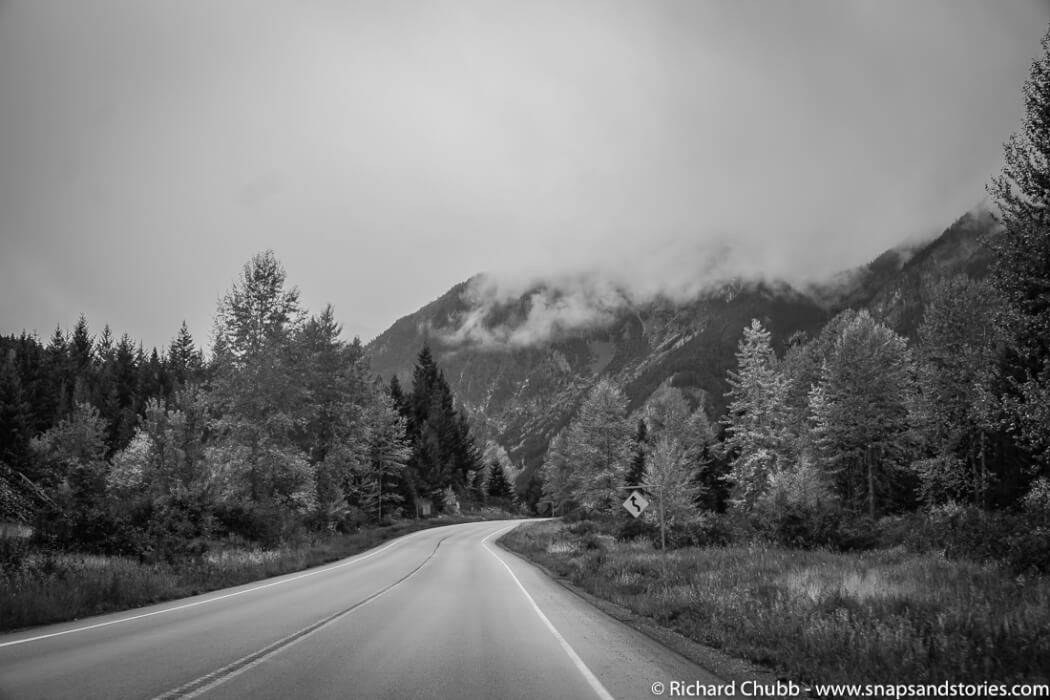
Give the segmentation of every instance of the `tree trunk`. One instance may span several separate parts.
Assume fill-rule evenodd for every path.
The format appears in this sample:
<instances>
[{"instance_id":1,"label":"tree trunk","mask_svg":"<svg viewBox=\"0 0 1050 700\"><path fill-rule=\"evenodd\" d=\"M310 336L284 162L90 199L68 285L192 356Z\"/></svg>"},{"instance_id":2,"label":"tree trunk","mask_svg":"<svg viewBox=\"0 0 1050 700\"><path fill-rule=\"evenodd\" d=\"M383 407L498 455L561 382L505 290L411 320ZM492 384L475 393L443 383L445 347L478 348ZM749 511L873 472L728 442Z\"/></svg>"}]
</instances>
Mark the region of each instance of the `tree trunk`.
<instances>
[{"instance_id":1,"label":"tree trunk","mask_svg":"<svg viewBox=\"0 0 1050 700\"><path fill-rule=\"evenodd\" d=\"M874 467L874 461L872 458L870 447L866 455L867 466L868 496L868 503L869 515L874 521L875 517L875 490Z\"/></svg>"}]
</instances>

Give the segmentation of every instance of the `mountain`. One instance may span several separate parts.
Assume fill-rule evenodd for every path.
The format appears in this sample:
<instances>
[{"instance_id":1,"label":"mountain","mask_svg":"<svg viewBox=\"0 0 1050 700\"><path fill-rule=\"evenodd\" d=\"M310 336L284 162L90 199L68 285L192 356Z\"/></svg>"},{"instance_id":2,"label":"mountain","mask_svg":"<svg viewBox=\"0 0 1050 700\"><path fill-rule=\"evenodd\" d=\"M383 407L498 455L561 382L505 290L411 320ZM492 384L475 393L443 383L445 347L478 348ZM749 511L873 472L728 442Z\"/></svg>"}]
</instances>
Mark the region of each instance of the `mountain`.
<instances>
[{"instance_id":1,"label":"mountain","mask_svg":"<svg viewBox=\"0 0 1050 700\"><path fill-rule=\"evenodd\" d=\"M927 301L935 284L945 278L960 274L964 274L974 278L983 278L988 275L994 254L988 244L1002 231L1001 224L991 212L979 210L964 215L934 241L918 250L901 268L897 274L890 277L863 302L873 315L905 336L914 338L921 322Z\"/></svg>"},{"instance_id":2,"label":"mountain","mask_svg":"<svg viewBox=\"0 0 1050 700\"><path fill-rule=\"evenodd\" d=\"M981 277L986 272L991 255L981 241L996 231L995 218L986 212L967 213L932 242L889 250L871 263L800 291L785 283L733 281L687 302L661 298L639 302L619 290L593 291L587 284L565 289L539 284L519 296L501 300L485 297L485 277L479 276L455 286L437 300L400 319L366 347L374 371L387 379L396 374L407 388L417 353L424 342L428 342L453 391L474 418L474 428L482 442L491 438L504 446L513 460L526 466L518 487L524 488L543 460L550 438L568 423L586 392L602 375L614 378L624 389L633 412L664 382L680 388L715 421L725 410L726 372L735 365L735 351L744 326L757 317L771 332L779 351L794 333L816 334L833 315L844 308L866 308L902 333L915 334L930 289L940 278L961 272Z\"/></svg>"}]
</instances>

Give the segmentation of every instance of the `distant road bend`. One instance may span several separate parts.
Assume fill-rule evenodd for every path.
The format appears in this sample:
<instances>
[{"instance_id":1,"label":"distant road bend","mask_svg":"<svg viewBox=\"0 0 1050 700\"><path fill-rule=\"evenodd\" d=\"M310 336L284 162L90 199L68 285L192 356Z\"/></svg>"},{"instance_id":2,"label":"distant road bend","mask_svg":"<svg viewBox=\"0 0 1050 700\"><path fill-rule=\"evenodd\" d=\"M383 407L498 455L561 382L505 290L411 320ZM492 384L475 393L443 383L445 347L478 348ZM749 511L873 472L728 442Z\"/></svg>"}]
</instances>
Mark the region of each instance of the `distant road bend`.
<instances>
[{"instance_id":1,"label":"distant road bend","mask_svg":"<svg viewBox=\"0 0 1050 700\"><path fill-rule=\"evenodd\" d=\"M155 606L0 636L0 699L33 698L375 698L529 698L652 698L651 684L673 680L719 682L706 671L589 605L528 563L494 545L493 540L518 522L506 521L447 526L413 533L373 550L327 566Z\"/></svg>"}]
</instances>

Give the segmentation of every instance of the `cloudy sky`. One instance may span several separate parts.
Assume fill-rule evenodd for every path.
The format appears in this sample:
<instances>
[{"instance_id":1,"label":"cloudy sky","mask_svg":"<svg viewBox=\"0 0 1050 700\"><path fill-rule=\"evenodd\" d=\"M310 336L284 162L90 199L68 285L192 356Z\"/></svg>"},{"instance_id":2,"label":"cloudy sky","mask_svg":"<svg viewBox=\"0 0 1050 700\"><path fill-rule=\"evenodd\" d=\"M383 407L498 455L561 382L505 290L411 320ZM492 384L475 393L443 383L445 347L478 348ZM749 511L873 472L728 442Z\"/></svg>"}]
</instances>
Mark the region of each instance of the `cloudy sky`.
<instances>
[{"instance_id":1,"label":"cloudy sky","mask_svg":"<svg viewBox=\"0 0 1050 700\"><path fill-rule=\"evenodd\" d=\"M203 0L0 0L0 333L69 328L83 312L96 333L104 323L149 345L166 345L184 318L199 341L208 339L216 301L253 253L272 247L312 311L331 301L347 333L366 340L474 273L489 271L508 288L534 277L582 273L644 291L679 285L710 272L711 259L734 272L796 278L818 275L865 262L899 241L938 232L984 197L983 186L1000 165L1002 145L1023 114L1021 88L1050 18L1048 3L1025 0L795 0L481 1Z\"/></svg>"}]
</instances>

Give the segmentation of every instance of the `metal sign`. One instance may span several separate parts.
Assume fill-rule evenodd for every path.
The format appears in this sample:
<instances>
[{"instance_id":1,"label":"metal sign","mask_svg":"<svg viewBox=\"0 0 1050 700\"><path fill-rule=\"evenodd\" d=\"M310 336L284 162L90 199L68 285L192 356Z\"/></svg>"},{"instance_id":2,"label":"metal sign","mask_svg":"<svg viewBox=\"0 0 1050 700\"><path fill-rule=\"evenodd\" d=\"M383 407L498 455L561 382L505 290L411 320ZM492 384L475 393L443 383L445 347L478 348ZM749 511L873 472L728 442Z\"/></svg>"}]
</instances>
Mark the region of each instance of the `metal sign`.
<instances>
[{"instance_id":1,"label":"metal sign","mask_svg":"<svg viewBox=\"0 0 1050 700\"><path fill-rule=\"evenodd\" d=\"M649 503L640 491L636 490L631 492L627 499L623 503L623 507L636 518L640 516L645 510L648 507Z\"/></svg>"}]
</instances>

